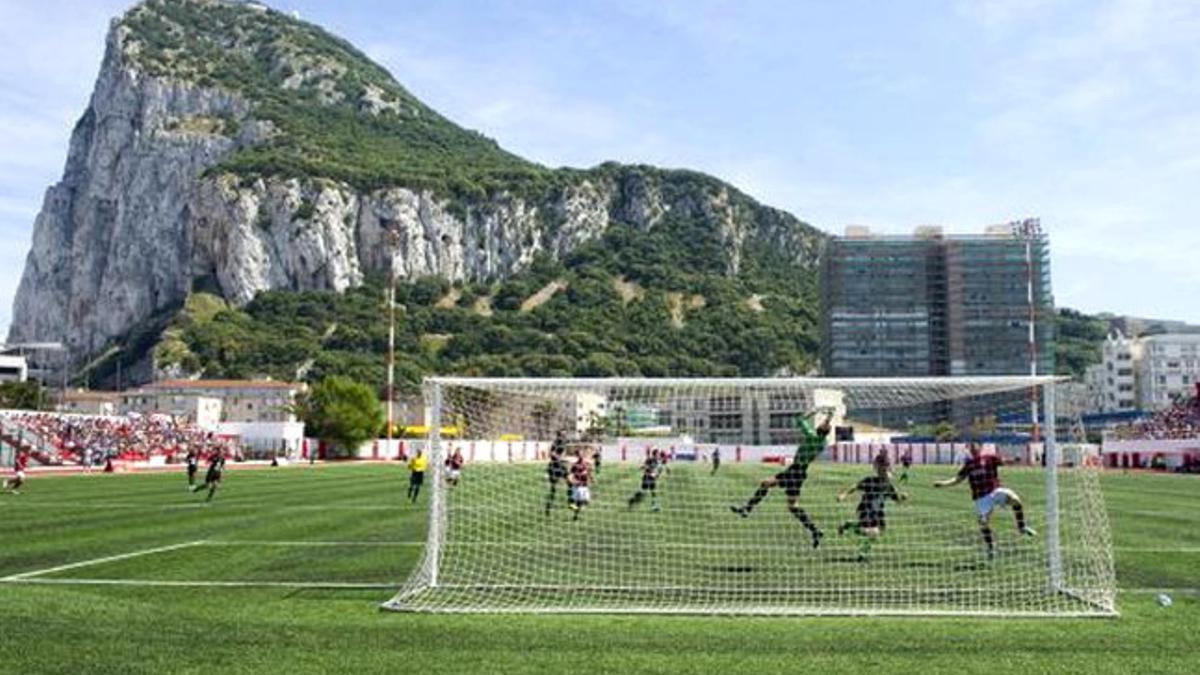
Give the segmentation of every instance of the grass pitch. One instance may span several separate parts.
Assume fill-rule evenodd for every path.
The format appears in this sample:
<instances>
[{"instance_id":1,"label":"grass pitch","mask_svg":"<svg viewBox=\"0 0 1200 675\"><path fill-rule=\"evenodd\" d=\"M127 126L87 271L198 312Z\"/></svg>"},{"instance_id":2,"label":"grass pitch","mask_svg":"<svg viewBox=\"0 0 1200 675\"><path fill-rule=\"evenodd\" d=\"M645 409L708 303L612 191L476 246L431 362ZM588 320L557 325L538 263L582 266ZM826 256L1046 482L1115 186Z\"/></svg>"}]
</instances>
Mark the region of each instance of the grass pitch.
<instances>
[{"instance_id":1,"label":"grass pitch","mask_svg":"<svg viewBox=\"0 0 1200 675\"><path fill-rule=\"evenodd\" d=\"M1197 672L1194 627L1200 619L1200 481L1192 476L1107 474L1102 481L1113 527L1122 617L1115 619L772 618L668 616L458 615L396 614L378 610L421 557L425 510L403 502L406 472L398 466L346 465L232 472L212 505L185 491L181 473L32 478L24 495L0 495L0 576L11 580L0 584L0 673L312 672L694 672L859 671L876 666L894 672ZM621 508L636 475L633 467L604 466L590 528ZM970 532L970 505L965 486L934 494L928 481L950 471L945 467L915 473L912 500L944 500ZM770 473L762 466L726 466L717 495L750 493L756 480ZM861 474L863 470L817 464L807 502ZM663 483L663 514L632 513L638 523L681 516L671 511L671 481L691 480L702 468L679 465ZM771 495L753 519L801 530L784 512L782 495ZM555 511L549 524L542 519L534 490L528 527L566 529L567 511ZM892 507L888 518L898 541L906 507ZM1165 588L1175 597L1172 608L1159 608L1154 595ZM499 467L469 466L463 488L473 479ZM1006 471L1007 482L1017 487L1034 477ZM996 530L1009 535L1009 515L1002 514ZM810 554L797 547L797 565ZM816 514L827 531L833 524Z\"/></svg>"}]
</instances>

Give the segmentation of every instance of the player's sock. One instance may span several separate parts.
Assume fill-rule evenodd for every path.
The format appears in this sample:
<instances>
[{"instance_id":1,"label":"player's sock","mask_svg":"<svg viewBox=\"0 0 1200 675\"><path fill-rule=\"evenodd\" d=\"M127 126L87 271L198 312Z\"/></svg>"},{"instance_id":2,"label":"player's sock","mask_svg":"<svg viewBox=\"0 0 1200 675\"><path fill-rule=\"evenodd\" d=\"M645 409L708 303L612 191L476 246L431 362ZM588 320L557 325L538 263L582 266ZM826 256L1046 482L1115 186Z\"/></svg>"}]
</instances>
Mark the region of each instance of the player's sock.
<instances>
[{"instance_id":1,"label":"player's sock","mask_svg":"<svg viewBox=\"0 0 1200 675\"><path fill-rule=\"evenodd\" d=\"M981 526L981 533L987 548L987 553L989 560L994 556L994 539L992 531L989 526Z\"/></svg>"},{"instance_id":2,"label":"player's sock","mask_svg":"<svg viewBox=\"0 0 1200 675\"><path fill-rule=\"evenodd\" d=\"M1026 522L1023 507L1019 504L1013 504L1013 508L1019 532L1027 536L1036 536L1036 531L1029 527Z\"/></svg>"},{"instance_id":3,"label":"player's sock","mask_svg":"<svg viewBox=\"0 0 1200 675\"><path fill-rule=\"evenodd\" d=\"M744 508L747 513L751 512L757 504L761 502L766 497L769 492L770 488L765 486L760 486L752 496L745 506Z\"/></svg>"},{"instance_id":4,"label":"player's sock","mask_svg":"<svg viewBox=\"0 0 1200 675\"><path fill-rule=\"evenodd\" d=\"M813 548L819 548L823 533L813 522L808 515L802 508L795 506L788 509L804 526L811 533L813 541Z\"/></svg>"}]
</instances>

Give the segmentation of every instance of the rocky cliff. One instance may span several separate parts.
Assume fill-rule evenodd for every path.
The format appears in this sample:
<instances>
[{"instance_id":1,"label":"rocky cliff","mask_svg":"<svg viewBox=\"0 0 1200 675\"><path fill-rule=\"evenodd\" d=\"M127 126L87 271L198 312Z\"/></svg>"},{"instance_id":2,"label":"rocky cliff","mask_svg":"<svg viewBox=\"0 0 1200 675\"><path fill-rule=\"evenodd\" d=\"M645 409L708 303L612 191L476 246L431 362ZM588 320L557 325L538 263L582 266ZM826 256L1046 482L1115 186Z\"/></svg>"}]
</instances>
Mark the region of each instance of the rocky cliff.
<instances>
[{"instance_id":1,"label":"rocky cliff","mask_svg":"<svg viewBox=\"0 0 1200 675\"><path fill-rule=\"evenodd\" d=\"M819 233L787 214L761 206L722 181L695 173L609 164L589 170L549 170L508 154L486 138L455 126L428 108L350 46L316 28L256 4L219 0L148 0L114 23L90 105L74 129L63 179L47 191L15 303L10 341L63 340L79 356L120 341L134 328L179 309L196 284L215 289L235 306L268 289L348 289L369 275L394 269L405 278L433 275L455 280L501 279L528 266L540 252L558 258L601 236L614 221L649 231L668 219L697 221L712 229L725 245L724 269L735 276L747 255L784 255L802 274L812 274Z\"/></svg>"}]
</instances>

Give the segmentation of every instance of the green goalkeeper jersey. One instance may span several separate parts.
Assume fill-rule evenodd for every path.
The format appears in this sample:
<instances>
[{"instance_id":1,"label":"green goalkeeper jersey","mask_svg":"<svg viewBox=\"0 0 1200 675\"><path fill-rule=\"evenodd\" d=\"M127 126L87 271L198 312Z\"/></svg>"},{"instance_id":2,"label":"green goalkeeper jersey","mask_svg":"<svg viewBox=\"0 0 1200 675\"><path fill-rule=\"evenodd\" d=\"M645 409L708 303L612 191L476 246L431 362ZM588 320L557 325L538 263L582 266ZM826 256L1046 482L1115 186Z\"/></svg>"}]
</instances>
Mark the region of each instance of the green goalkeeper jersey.
<instances>
[{"instance_id":1,"label":"green goalkeeper jersey","mask_svg":"<svg viewBox=\"0 0 1200 675\"><path fill-rule=\"evenodd\" d=\"M798 447L793 460L794 465L806 467L824 451L826 437L829 430L821 431L815 430L808 419L801 417L798 425L803 437Z\"/></svg>"}]
</instances>

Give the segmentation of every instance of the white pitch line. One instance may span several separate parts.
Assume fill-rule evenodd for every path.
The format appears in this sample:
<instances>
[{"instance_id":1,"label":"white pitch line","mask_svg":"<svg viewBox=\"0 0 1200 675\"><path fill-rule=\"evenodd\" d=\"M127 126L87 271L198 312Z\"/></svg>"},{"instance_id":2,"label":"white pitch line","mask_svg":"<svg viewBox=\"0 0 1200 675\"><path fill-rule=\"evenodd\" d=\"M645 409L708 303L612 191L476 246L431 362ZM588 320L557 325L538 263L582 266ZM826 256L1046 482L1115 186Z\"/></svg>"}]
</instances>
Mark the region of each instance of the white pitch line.
<instances>
[{"instance_id":1,"label":"white pitch line","mask_svg":"<svg viewBox=\"0 0 1200 675\"><path fill-rule=\"evenodd\" d=\"M358 540L327 541L317 540L308 541L266 540L207 540L204 544L214 546L259 546L304 547L369 546L422 547L428 543L423 540ZM446 547L536 547L559 548L562 544L541 540L524 541L480 541L446 542ZM721 544L672 542L653 544L655 549L746 550L746 546L741 544L719 545ZM1200 554L1200 547L1113 547L1116 552L1159 553ZM968 545L956 546L939 546L920 547L921 552L952 550L977 550L975 546ZM794 545L755 545L752 550L794 550ZM628 548L632 545L616 544L614 548Z\"/></svg>"},{"instance_id":2,"label":"white pitch line","mask_svg":"<svg viewBox=\"0 0 1200 675\"><path fill-rule=\"evenodd\" d=\"M221 500L214 502L204 502L177 504L157 504L150 502L130 502L84 501L68 505L53 505L56 510L72 508L80 510L91 510L98 508L151 510L170 509L247 508L262 509L262 503L246 500ZM396 511L405 508L401 505L392 506L382 505L341 505L317 506L309 504L301 505L285 505L274 505L275 510L285 511ZM22 504L31 507L47 507L48 503L27 501ZM17 502L8 502L14 506Z\"/></svg>"},{"instance_id":3,"label":"white pitch line","mask_svg":"<svg viewBox=\"0 0 1200 675\"><path fill-rule=\"evenodd\" d=\"M282 541L260 540L209 540L204 543L210 546L266 546L289 547L352 547L356 546L365 547L414 547L427 545L425 541Z\"/></svg>"},{"instance_id":4,"label":"white pitch line","mask_svg":"<svg viewBox=\"0 0 1200 675\"><path fill-rule=\"evenodd\" d=\"M139 587L227 587L235 588L248 587L310 589L398 589L401 585L397 583L312 582L254 581L204 581L170 580L112 579L46 578L9 578L0 579L0 582L29 584L60 585L134 586Z\"/></svg>"},{"instance_id":5,"label":"white pitch line","mask_svg":"<svg viewBox=\"0 0 1200 675\"><path fill-rule=\"evenodd\" d=\"M1200 588L1190 587L1182 587L1180 588L1118 588L1119 593L1144 594L1173 593L1179 595L1200 596Z\"/></svg>"},{"instance_id":6,"label":"white pitch line","mask_svg":"<svg viewBox=\"0 0 1200 675\"><path fill-rule=\"evenodd\" d=\"M93 559L37 570L11 575L0 579L0 582L25 581L35 577L62 571L111 562L147 555L166 552L205 544L206 540L197 540L189 542L135 551L128 553Z\"/></svg>"}]
</instances>

